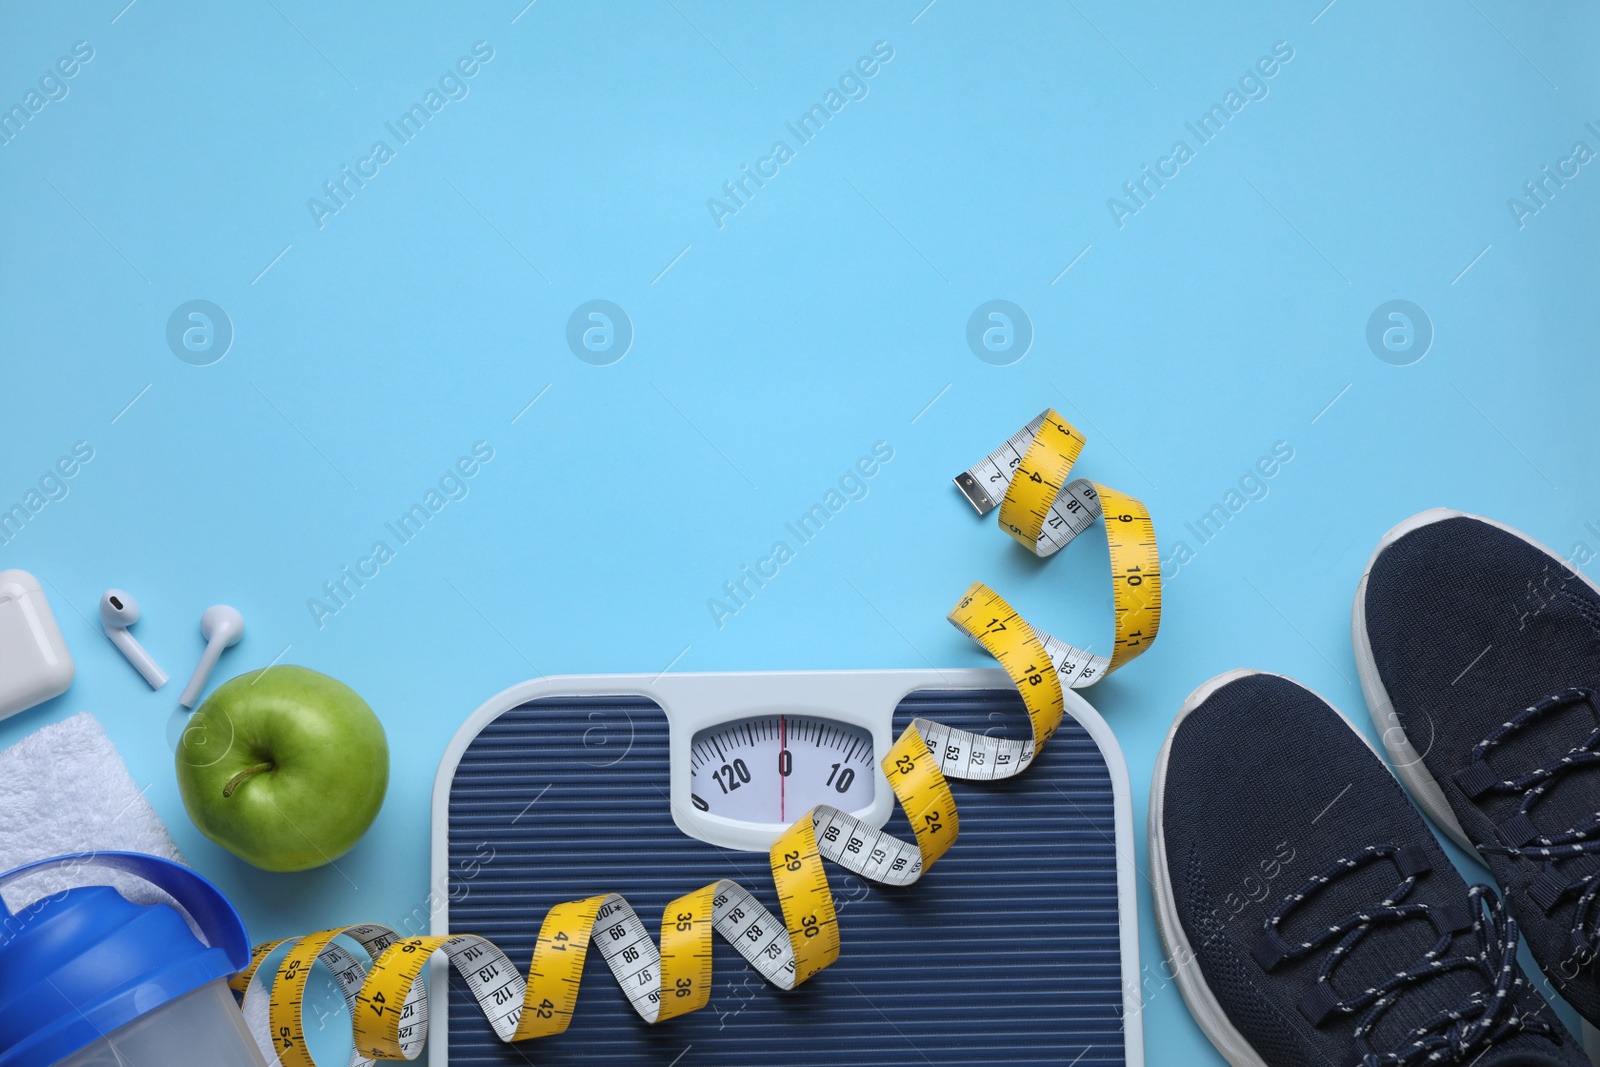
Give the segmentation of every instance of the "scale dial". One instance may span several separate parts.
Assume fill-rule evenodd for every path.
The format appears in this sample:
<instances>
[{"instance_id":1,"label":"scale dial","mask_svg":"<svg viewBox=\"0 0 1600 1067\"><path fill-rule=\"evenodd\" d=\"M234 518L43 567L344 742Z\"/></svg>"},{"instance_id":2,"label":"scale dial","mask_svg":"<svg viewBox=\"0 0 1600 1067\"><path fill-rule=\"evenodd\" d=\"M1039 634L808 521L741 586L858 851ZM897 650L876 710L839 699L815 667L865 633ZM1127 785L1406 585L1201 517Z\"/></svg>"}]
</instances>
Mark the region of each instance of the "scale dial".
<instances>
[{"instance_id":1,"label":"scale dial","mask_svg":"<svg viewBox=\"0 0 1600 1067\"><path fill-rule=\"evenodd\" d=\"M691 801L697 810L737 822L785 827L817 804L828 804L848 812L861 812L874 802L877 772L871 733L865 728L820 717L776 714L732 721L697 731L691 743Z\"/></svg>"}]
</instances>

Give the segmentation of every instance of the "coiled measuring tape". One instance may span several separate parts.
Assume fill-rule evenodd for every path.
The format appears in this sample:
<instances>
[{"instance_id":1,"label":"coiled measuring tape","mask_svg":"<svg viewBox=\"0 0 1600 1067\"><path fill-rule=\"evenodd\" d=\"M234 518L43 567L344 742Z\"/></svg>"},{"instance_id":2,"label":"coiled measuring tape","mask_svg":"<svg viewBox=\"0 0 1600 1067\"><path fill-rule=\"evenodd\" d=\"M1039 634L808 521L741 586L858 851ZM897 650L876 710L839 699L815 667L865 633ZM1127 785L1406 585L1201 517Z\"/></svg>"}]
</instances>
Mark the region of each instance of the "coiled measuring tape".
<instances>
[{"instance_id":1,"label":"coiled measuring tape","mask_svg":"<svg viewBox=\"0 0 1600 1067\"><path fill-rule=\"evenodd\" d=\"M1043 558L1051 556L1104 516L1113 581L1114 637L1111 655L1105 657L1060 641L1041 630L1012 624L1017 615L1004 600L982 583L973 583L949 619L1005 665L1008 657L1027 659L1029 653L1040 651L1070 689L1088 686L1142 653L1158 635L1161 607L1160 557L1149 513L1139 500L1086 479L1066 480L1084 445L1084 438L1052 409L1047 409L983 460L954 479L956 485L981 516L994 509L999 495L999 526L1030 551ZM1040 650L1030 648L1029 636L1037 637Z\"/></svg>"},{"instance_id":2,"label":"coiled measuring tape","mask_svg":"<svg viewBox=\"0 0 1600 1067\"><path fill-rule=\"evenodd\" d=\"M955 481L981 515L998 506L1000 526L1040 557L1050 556L1105 516L1114 584L1115 640L1109 657L1072 646L1032 627L989 587L974 582L948 615L949 621L996 657L1023 697L1032 730L1027 739L995 738L915 718L879 763L915 835L911 844L838 809L820 804L786 829L768 853L782 914L781 921L735 881L719 880L676 899L663 912L658 943L622 895L606 894L555 905L543 919L526 978L498 946L471 934L403 937L381 924L358 924L263 944L231 985L247 1002L267 995L271 1051L285 1067L316 1067L306 1044L302 1005L312 966L319 961L330 969L354 1020L352 1067L367 1067L376 1059L415 1059L426 1042L429 1000L422 972L432 954L443 951L502 1041L520 1041L562 1033L571 1022L587 952L595 946L640 1017L651 1024L699 1009L710 1001L713 933L728 941L769 983L788 991L837 960L841 937L823 859L880 885L909 886L954 844L960 823L948 780L999 780L1023 772L1055 732L1065 714L1063 687L1084 688L1133 659L1154 642L1161 616L1159 557L1148 512L1138 500L1083 479L1066 480L1085 441L1064 419L1049 409ZM280 949L284 950L268 994L261 968ZM339 938L355 942L372 962L367 967Z\"/></svg>"}]
</instances>

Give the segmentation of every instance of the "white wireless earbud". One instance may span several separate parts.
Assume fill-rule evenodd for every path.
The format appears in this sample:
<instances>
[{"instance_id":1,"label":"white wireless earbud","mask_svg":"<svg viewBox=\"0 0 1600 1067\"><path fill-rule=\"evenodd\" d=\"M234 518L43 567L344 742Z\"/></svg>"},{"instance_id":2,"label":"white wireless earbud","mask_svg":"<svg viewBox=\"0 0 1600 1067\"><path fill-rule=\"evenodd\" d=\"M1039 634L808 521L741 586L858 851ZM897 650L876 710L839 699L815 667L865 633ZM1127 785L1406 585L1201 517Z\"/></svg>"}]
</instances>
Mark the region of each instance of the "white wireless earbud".
<instances>
[{"instance_id":1,"label":"white wireless earbud","mask_svg":"<svg viewBox=\"0 0 1600 1067\"><path fill-rule=\"evenodd\" d=\"M244 635L245 625L243 617L236 609L225 605L214 605L203 612L200 628L207 645L199 663L180 698L180 705L192 709L205 685L208 677L223 651L237 643Z\"/></svg>"},{"instance_id":2,"label":"white wireless earbud","mask_svg":"<svg viewBox=\"0 0 1600 1067\"><path fill-rule=\"evenodd\" d=\"M143 677L152 689L160 689L169 678L127 629L140 619L140 607L126 592L119 589L110 589L103 594L99 607L100 619L108 637Z\"/></svg>"}]
</instances>

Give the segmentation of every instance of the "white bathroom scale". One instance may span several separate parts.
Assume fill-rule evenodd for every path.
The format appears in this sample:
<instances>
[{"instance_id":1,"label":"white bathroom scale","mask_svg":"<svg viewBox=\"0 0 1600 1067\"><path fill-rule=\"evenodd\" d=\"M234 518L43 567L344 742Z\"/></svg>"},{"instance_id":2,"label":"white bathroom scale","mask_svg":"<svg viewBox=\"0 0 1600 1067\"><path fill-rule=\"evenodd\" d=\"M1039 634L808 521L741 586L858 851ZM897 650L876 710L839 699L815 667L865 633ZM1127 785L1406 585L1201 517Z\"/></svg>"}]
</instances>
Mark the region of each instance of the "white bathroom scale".
<instances>
[{"instance_id":1,"label":"white bathroom scale","mask_svg":"<svg viewBox=\"0 0 1600 1067\"><path fill-rule=\"evenodd\" d=\"M637 1015L602 960L589 959L570 1030L552 1038L510 1046L498 1040L460 977L438 966L430 974L438 997L430 1021L430 1063L455 1067L591 1065L682 1067L781 1065L984 1064L1143 1065L1132 813L1126 764L1110 728L1084 699L1069 689L1063 725L1025 773L999 782L952 782L961 831L953 847L920 881L906 888L880 887L829 865L842 942L839 960L790 993L769 986L729 944L715 940L713 993L705 1009L652 1027ZM670 900L719 878L732 878L781 915L765 851L782 830L817 803L828 803L913 840L877 762L913 717L1006 737L1030 737L1022 699L999 669L572 676L541 678L511 687L482 705L455 735L440 764L433 799L431 886L445 905L434 910L433 933L469 932L488 937L522 967L530 958L540 923L552 905L611 892L622 893L650 928Z\"/></svg>"}]
</instances>

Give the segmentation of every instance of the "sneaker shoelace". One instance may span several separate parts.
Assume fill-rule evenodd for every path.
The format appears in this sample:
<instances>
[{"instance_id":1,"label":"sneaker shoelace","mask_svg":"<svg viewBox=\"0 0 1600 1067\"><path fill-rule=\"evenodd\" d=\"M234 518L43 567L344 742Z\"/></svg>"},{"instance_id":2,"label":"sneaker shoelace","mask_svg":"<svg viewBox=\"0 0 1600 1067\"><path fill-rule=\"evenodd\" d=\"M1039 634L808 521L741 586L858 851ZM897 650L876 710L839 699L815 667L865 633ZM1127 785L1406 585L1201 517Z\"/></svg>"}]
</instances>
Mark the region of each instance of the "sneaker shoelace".
<instances>
[{"instance_id":1,"label":"sneaker shoelace","mask_svg":"<svg viewBox=\"0 0 1600 1067\"><path fill-rule=\"evenodd\" d=\"M1316 1027L1336 1016L1355 1016L1354 1043L1359 1067L1409 1067L1437 1063L1465 1063L1514 1033L1539 1033L1560 1040L1553 1028L1541 1021L1520 1016L1515 1004L1525 982L1517 968L1518 928L1492 890L1482 884L1469 887L1466 907L1407 901L1421 876L1432 868L1426 852L1418 845L1371 845L1335 860L1282 901L1266 921L1253 955L1266 970L1323 953L1313 986L1301 1000L1299 1010ZM1333 978L1340 964L1366 937L1387 926L1418 919L1431 922L1438 936L1417 960L1374 985L1342 998L1333 991ZM1401 877L1398 885L1376 904L1319 927L1305 941L1288 941L1281 935L1284 921L1333 882L1369 865L1391 860ZM1410 991L1445 972L1475 970L1487 983L1453 1007L1439 1011L1398 1038L1391 1048L1379 1052L1369 1040L1384 1015ZM1467 951L1450 954L1452 941L1470 930Z\"/></svg>"},{"instance_id":2,"label":"sneaker shoelace","mask_svg":"<svg viewBox=\"0 0 1600 1067\"><path fill-rule=\"evenodd\" d=\"M1468 798L1477 800L1489 794L1519 795L1518 812L1495 827L1503 844L1481 844L1478 851L1540 862L1545 866L1526 891L1536 904L1548 912L1573 893L1579 896L1569 935L1569 961L1589 962L1600 953L1600 868L1572 879L1558 869L1559 861L1600 853L1600 810L1573 826L1552 834L1542 833L1533 822L1532 811L1567 775L1600 763L1600 694L1587 687L1571 687L1537 701L1498 726L1473 748L1468 765L1454 777ZM1558 759L1512 778L1503 778L1490 768L1487 756L1516 733L1542 719L1579 704L1587 704L1597 723L1583 740Z\"/></svg>"}]
</instances>

